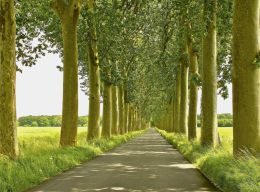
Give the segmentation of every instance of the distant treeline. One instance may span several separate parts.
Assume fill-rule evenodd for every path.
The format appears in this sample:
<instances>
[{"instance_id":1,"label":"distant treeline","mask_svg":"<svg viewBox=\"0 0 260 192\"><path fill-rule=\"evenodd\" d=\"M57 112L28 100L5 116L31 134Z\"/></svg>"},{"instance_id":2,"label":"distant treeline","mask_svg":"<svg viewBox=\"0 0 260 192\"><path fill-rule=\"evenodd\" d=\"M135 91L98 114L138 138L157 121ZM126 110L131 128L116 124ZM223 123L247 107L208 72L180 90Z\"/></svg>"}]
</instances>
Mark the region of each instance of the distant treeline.
<instances>
[{"instance_id":1,"label":"distant treeline","mask_svg":"<svg viewBox=\"0 0 260 192\"><path fill-rule=\"evenodd\" d=\"M30 116L20 117L18 120L18 125L22 127L60 127L61 125L61 116L60 116L54 115L56 116ZM218 126L221 127L232 127L233 125L233 118L231 114L219 114L218 117ZM86 116L80 116L78 122L78 126L83 127L87 126L88 121L88 117ZM201 125L201 117L202 116L198 115L198 127L202 126Z\"/></svg>"},{"instance_id":2,"label":"distant treeline","mask_svg":"<svg viewBox=\"0 0 260 192\"><path fill-rule=\"evenodd\" d=\"M218 114L218 127L233 127L233 118L232 114L227 113L225 114ZM198 127L201 127L201 117L202 116L198 115Z\"/></svg>"},{"instance_id":3,"label":"distant treeline","mask_svg":"<svg viewBox=\"0 0 260 192\"><path fill-rule=\"evenodd\" d=\"M55 115L53 116L28 116L20 117L18 120L18 126L25 127L60 127L61 125L62 120L61 116ZM78 120L78 126L83 127L87 126L88 118L87 116L80 116Z\"/></svg>"}]
</instances>

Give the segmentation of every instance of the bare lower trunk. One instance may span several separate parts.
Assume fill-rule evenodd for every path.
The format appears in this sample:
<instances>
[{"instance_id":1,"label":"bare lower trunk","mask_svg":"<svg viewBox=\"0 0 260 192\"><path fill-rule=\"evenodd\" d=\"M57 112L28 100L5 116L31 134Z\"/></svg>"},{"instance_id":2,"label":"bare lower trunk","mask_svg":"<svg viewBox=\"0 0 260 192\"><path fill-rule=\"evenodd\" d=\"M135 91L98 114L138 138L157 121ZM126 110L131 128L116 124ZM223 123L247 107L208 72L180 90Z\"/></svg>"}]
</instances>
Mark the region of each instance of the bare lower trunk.
<instances>
[{"instance_id":1,"label":"bare lower trunk","mask_svg":"<svg viewBox=\"0 0 260 192\"><path fill-rule=\"evenodd\" d=\"M175 132L175 102L173 99L172 106L172 127L171 132Z\"/></svg>"},{"instance_id":2,"label":"bare lower trunk","mask_svg":"<svg viewBox=\"0 0 260 192\"><path fill-rule=\"evenodd\" d=\"M100 134L100 77L99 62L99 58L97 46L97 41L96 28L94 10L94 1L92 0L88 0L88 10L89 16L88 20L89 26L89 31L88 36L89 42L88 46L89 58L89 113L88 130L88 134L87 136L88 140L99 138Z\"/></svg>"},{"instance_id":3,"label":"bare lower trunk","mask_svg":"<svg viewBox=\"0 0 260 192\"><path fill-rule=\"evenodd\" d=\"M260 154L260 71L259 66L253 63L258 54L258 60L256 60L259 64L259 0L253 0L247 1L241 0L235 0L234 12L233 43L233 97L234 143L234 155L241 155L241 150L248 150L254 154Z\"/></svg>"},{"instance_id":4,"label":"bare lower trunk","mask_svg":"<svg viewBox=\"0 0 260 192\"><path fill-rule=\"evenodd\" d=\"M124 103L124 107L125 105L124 110L124 133L127 133L128 132L129 120L129 104L128 103Z\"/></svg>"},{"instance_id":5,"label":"bare lower trunk","mask_svg":"<svg viewBox=\"0 0 260 192\"><path fill-rule=\"evenodd\" d=\"M62 21L63 41L64 64L63 71L63 99L62 122L61 130L60 145L62 146L75 146L77 142L77 137L78 115L78 62L77 39L77 23L74 22L74 18L69 16L69 14L63 17Z\"/></svg>"},{"instance_id":6,"label":"bare lower trunk","mask_svg":"<svg viewBox=\"0 0 260 192\"><path fill-rule=\"evenodd\" d=\"M175 130L177 133L180 133L180 108L181 92L181 71L179 70L177 74L176 81L175 103L175 116L174 120L175 120L174 124Z\"/></svg>"},{"instance_id":7,"label":"bare lower trunk","mask_svg":"<svg viewBox=\"0 0 260 192\"><path fill-rule=\"evenodd\" d=\"M112 86L112 124L111 131L113 135L117 135L118 133L118 90L117 86Z\"/></svg>"},{"instance_id":8,"label":"bare lower trunk","mask_svg":"<svg viewBox=\"0 0 260 192\"><path fill-rule=\"evenodd\" d=\"M102 137L109 138L111 137L111 126L112 108L111 87L112 87L110 83L106 82L104 82L104 86L103 103L103 112L102 129Z\"/></svg>"},{"instance_id":9,"label":"bare lower trunk","mask_svg":"<svg viewBox=\"0 0 260 192\"><path fill-rule=\"evenodd\" d=\"M15 19L14 0L0 0L0 94L0 154L6 155L11 158L15 158L18 154L17 130L16 125L16 95L15 91L16 81L16 63L15 46L16 26Z\"/></svg>"},{"instance_id":10,"label":"bare lower trunk","mask_svg":"<svg viewBox=\"0 0 260 192\"><path fill-rule=\"evenodd\" d=\"M187 133L188 127L188 68L188 64L182 61L181 66L181 93L180 110L180 123L179 127L180 133L185 134ZM186 52L187 52L186 48L185 51Z\"/></svg>"},{"instance_id":11,"label":"bare lower trunk","mask_svg":"<svg viewBox=\"0 0 260 192\"><path fill-rule=\"evenodd\" d=\"M217 67L216 58L217 54L216 41L216 14L217 0L210 0L208 1L204 0L204 12L205 16L204 18L204 22L208 22L207 27L208 30L206 35L203 39L203 56L202 79L202 120L201 137L201 141L202 145L215 145L217 142ZM207 21L210 20L210 22Z\"/></svg>"},{"instance_id":12,"label":"bare lower trunk","mask_svg":"<svg viewBox=\"0 0 260 192\"><path fill-rule=\"evenodd\" d=\"M119 132L120 134L124 134L124 89L122 85L119 88L119 95L118 99L119 107Z\"/></svg>"},{"instance_id":13,"label":"bare lower trunk","mask_svg":"<svg viewBox=\"0 0 260 192\"><path fill-rule=\"evenodd\" d=\"M132 120L133 116L132 107L130 103L129 106L129 113L128 126L128 132L132 132L133 131L132 126Z\"/></svg>"},{"instance_id":14,"label":"bare lower trunk","mask_svg":"<svg viewBox=\"0 0 260 192\"><path fill-rule=\"evenodd\" d=\"M198 89L197 84L193 81L191 81L190 84L189 106L188 127L188 139L191 140L195 139L197 136L196 132L197 128L197 112L198 94ZM193 50L191 46L190 49L190 76L192 77L196 77L194 76L198 75L198 69L197 54L193 52Z\"/></svg>"}]
</instances>

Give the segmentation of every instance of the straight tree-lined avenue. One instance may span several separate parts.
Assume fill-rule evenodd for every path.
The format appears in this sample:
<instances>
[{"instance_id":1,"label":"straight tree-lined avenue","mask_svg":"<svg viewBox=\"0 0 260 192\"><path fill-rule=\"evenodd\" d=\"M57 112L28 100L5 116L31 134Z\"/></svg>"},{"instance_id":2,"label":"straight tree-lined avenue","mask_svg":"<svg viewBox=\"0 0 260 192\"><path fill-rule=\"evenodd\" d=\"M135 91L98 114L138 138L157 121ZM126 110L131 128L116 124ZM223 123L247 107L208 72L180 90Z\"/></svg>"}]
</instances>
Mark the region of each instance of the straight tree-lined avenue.
<instances>
[{"instance_id":1,"label":"straight tree-lined avenue","mask_svg":"<svg viewBox=\"0 0 260 192\"><path fill-rule=\"evenodd\" d=\"M98 155L104 154L92 161L50 180L39 187L38 191L60 192L65 191L212 191L217 190L199 173L198 169L215 185L227 192L260 192L260 46L259 42L260 26L260 0L64 0L0 0L0 192L21 192ZM16 116L16 72L22 72L21 66L32 67L37 64L39 59L49 54L59 55L62 63L53 63L63 75L62 109L62 113L48 117L44 116L24 118L24 123L29 130L19 126ZM218 95L225 99L229 97L232 85L232 93L233 114L217 114ZM87 115L84 122L79 117L79 91L85 93L89 103ZM108 153L104 153L128 141L152 127L147 133ZM38 129L34 127L47 124L57 129ZM188 159L197 166L197 170L182 157ZM221 129L221 122L226 125L226 129ZM201 104L199 113L197 112L199 100ZM33 87L29 94L34 95ZM169 144L177 148L173 150ZM50 103L45 104L51 108Z\"/></svg>"},{"instance_id":2,"label":"straight tree-lined avenue","mask_svg":"<svg viewBox=\"0 0 260 192\"><path fill-rule=\"evenodd\" d=\"M184 159L182 155L162 138L157 131L153 129L148 129L144 134L113 150L100 156L93 160L77 167L56 177L29 191L30 192L71 192L88 191L92 192L97 191L120 191L137 192L141 191L162 192L172 191L187 192L201 192L218 191L194 166Z\"/></svg>"}]
</instances>

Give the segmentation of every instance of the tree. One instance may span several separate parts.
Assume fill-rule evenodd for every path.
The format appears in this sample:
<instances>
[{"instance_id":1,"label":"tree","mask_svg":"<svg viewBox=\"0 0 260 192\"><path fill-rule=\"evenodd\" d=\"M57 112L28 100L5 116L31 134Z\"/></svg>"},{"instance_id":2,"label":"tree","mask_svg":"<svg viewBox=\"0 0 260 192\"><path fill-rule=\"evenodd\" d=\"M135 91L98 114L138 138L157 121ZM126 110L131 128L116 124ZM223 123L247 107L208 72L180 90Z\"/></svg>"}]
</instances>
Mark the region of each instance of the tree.
<instances>
[{"instance_id":1,"label":"tree","mask_svg":"<svg viewBox=\"0 0 260 192\"><path fill-rule=\"evenodd\" d=\"M202 118L201 139L201 143L204 145L215 145L217 140L217 49L216 44L217 46L216 33L216 18L217 4L217 0L204 0L204 20L203 20L205 27L206 33L203 38L202 67L202 105L201 103L202 109Z\"/></svg>"},{"instance_id":2,"label":"tree","mask_svg":"<svg viewBox=\"0 0 260 192\"><path fill-rule=\"evenodd\" d=\"M234 154L238 155L243 150L248 150L254 154L260 153L260 96L260 71L259 67L260 63L259 44L259 11L260 5L258 0L245 1L241 0L235 0L234 9L234 14L233 18L234 22L233 27L233 76L232 74L233 82L233 107L234 129Z\"/></svg>"},{"instance_id":3,"label":"tree","mask_svg":"<svg viewBox=\"0 0 260 192\"><path fill-rule=\"evenodd\" d=\"M62 27L63 49L64 62L63 71L63 98L62 119L62 123L60 141L60 146L75 146L77 141L78 108L78 58L77 35L77 25L81 8L81 0L70 0L66 2L61 0L54 0L51 5L60 18Z\"/></svg>"},{"instance_id":4,"label":"tree","mask_svg":"<svg viewBox=\"0 0 260 192\"><path fill-rule=\"evenodd\" d=\"M183 45L182 43L183 48L181 58L180 60L181 64L180 68L181 78L181 84L180 82L181 90L180 111L180 120L179 129L180 133L185 134L187 133L188 129L188 81L189 63L188 50L187 41L185 37L183 40Z\"/></svg>"},{"instance_id":5,"label":"tree","mask_svg":"<svg viewBox=\"0 0 260 192\"><path fill-rule=\"evenodd\" d=\"M104 83L103 100L103 111L102 128L102 137L109 138L111 135L111 131L112 113L112 85L109 81L105 81Z\"/></svg>"},{"instance_id":6,"label":"tree","mask_svg":"<svg viewBox=\"0 0 260 192\"><path fill-rule=\"evenodd\" d=\"M16 97L15 93L16 73L16 50L15 52L16 28L15 13L14 4L14 0L0 0L0 94L0 153L8 156L14 159L18 154L18 149L16 121Z\"/></svg>"},{"instance_id":7,"label":"tree","mask_svg":"<svg viewBox=\"0 0 260 192\"><path fill-rule=\"evenodd\" d=\"M118 128L119 126L119 133L122 134L123 134L125 129L124 127L124 123L125 119L124 121L125 116L124 111L125 106L124 103L124 89L122 85L119 86L118 97L119 113L119 123Z\"/></svg>"},{"instance_id":8,"label":"tree","mask_svg":"<svg viewBox=\"0 0 260 192\"><path fill-rule=\"evenodd\" d=\"M113 135L117 135L118 133L118 90L117 86L112 85L112 119L111 128L111 132Z\"/></svg>"},{"instance_id":9,"label":"tree","mask_svg":"<svg viewBox=\"0 0 260 192\"><path fill-rule=\"evenodd\" d=\"M197 127L197 111L198 95L198 91L197 78L199 77L198 72L198 68L197 53L192 44L192 40L190 37L189 41L190 41L189 49L190 69L190 74L191 78L190 82L189 103L188 130L188 136L189 140L195 139L197 135L196 133Z\"/></svg>"},{"instance_id":10,"label":"tree","mask_svg":"<svg viewBox=\"0 0 260 192\"><path fill-rule=\"evenodd\" d=\"M95 1L93 0L88 0L87 4L88 18L88 27L89 25L88 34L88 46L89 68L89 114L88 129L88 133L87 138L90 140L98 138L100 135L100 78L99 59L97 43L96 25L95 14Z\"/></svg>"}]
</instances>

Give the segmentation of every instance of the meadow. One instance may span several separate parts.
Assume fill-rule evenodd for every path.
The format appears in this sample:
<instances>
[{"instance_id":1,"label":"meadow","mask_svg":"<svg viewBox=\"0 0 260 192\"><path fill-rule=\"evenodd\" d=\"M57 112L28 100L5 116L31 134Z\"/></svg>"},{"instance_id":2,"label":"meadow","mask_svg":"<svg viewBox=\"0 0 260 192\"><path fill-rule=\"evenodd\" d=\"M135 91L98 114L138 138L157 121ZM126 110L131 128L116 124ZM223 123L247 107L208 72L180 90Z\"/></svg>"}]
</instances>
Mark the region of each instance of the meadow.
<instances>
[{"instance_id":1,"label":"meadow","mask_svg":"<svg viewBox=\"0 0 260 192\"><path fill-rule=\"evenodd\" d=\"M191 162L208 178L217 186L222 190L226 192L260 192L260 158L253 157L249 152L245 151L240 151L246 155L240 158L235 158L232 153L232 139L233 137L232 128L219 128L219 133L221 140L221 144L215 148L209 147L202 147L199 142L199 139L195 141L189 141L182 135L174 134L159 130L160 134L171 144L175 147ZM198 129L198 139L200 134L200 129Z\"/></svg>"},{"instance_id":2,"label":"meadow","mask_svg":"<svg viewBox=\"0 0 260 192\"><path fill-rule=\"evenodd\" d=\"M129 133L125 135L114 136L109 139L98 139L91 142L87 142L86 139L87 132L85 127L80 127L78 130L78 147L59 148L59 142L60 128L18 127L18 135L20 152L20 156L16 160L11 160L4 156L0 156L0 192L21 192L37 185L45 180L91 159L100 154L117 146L142 133L142 131Z\"/></svg>"}]
</instances>

